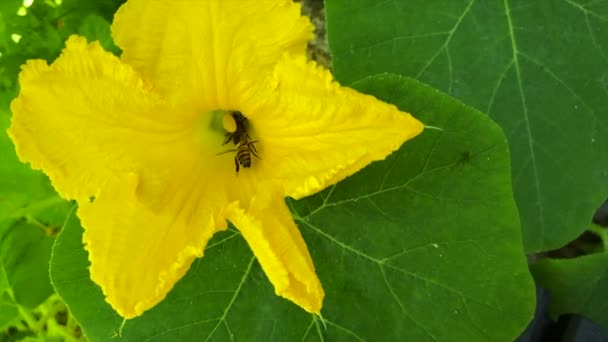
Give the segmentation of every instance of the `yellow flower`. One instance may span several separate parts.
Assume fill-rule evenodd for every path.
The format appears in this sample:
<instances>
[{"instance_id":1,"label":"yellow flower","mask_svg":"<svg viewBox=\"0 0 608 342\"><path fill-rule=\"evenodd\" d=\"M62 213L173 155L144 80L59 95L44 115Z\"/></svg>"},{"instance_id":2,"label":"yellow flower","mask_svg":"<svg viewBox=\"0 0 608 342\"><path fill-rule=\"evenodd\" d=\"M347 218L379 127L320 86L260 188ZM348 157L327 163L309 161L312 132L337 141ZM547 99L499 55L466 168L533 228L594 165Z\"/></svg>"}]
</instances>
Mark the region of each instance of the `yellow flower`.
<instances>
[{"instance_id":1,"label":"yellow flower","mask_svg":"<svg viewBox=\"0 0 608 342\"><path fill-rule=\"evenodd\" d=\"M44 60L29 60L20 73L21 94L12 102L13 119L9 132L21 160L46 173L61 196L78 201L78 215L85 230L83 240L89 253L91 277L102 289L108 303L124 318L136 317L162 300L197 257L201 257L209 238L232 222L244 237L278 293L311 313L320 313L324 294L305 244L285 204L284 197L303 198L349 176L371 162L382 159L422 131L422 123L392 106L334 83L331 73L305 58L306 43L312 36L313 27L307 18L300 15L300 6L287 0L165 0L130 0L117 13L112 28L113 37L124 52L120 59L107 52L96 42L89 44L82 37L70 37L60 57L49 66ZM235 151L221 153L241 146L240 171L235 173ZM226 134L235 131L242 139L232 138L225 146ZM245 118L228 116L239 111ZM247 155L251 165L245 168ZM254 147L258 158L250 153Z\"/></svg>"}]
</instances>

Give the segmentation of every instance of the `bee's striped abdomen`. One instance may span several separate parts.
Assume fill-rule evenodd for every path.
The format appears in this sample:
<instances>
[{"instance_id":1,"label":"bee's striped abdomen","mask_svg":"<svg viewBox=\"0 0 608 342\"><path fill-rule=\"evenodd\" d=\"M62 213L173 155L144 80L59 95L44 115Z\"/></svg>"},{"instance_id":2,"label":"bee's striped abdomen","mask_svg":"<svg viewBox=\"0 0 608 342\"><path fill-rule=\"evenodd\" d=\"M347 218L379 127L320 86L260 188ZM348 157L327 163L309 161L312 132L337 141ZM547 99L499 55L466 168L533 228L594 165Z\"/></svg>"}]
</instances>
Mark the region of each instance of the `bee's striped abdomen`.
<instances>
[{"instance_id":1,"label":"bee's striped abdomen","mask_svg":"<svg viewBox=\"0 0 608 342\"><path fill-rule=\"evenodd\" d=\"M244 145L240 145L237 151L236 155L236 159L240 165L244 167L245 168L249 168L251 165L251 155L249 147L247 144L242 144Z\"/></svg>"}]
</instances>

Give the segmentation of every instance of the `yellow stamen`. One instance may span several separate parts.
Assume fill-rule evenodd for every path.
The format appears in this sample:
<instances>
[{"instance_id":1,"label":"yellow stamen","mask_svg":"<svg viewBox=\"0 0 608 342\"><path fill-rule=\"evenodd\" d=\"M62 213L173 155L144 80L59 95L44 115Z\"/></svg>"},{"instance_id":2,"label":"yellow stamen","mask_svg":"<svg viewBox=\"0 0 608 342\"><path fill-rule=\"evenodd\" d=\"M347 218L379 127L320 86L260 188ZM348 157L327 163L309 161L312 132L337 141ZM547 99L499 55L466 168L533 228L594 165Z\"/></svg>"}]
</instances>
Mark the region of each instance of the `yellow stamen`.
<instances>
[{"instance_id":1,"label":"yellow stamen","mask_svg":"<svg viewBox=\"0 0 608 342\"><path fill-rule=\"evenodd\" d=\"M232 133L236 131L237 127L237 125L233 117L231 112L226 112L223 117L223 126L225 130L229 133Z\"/></svg>"}]
</instances>

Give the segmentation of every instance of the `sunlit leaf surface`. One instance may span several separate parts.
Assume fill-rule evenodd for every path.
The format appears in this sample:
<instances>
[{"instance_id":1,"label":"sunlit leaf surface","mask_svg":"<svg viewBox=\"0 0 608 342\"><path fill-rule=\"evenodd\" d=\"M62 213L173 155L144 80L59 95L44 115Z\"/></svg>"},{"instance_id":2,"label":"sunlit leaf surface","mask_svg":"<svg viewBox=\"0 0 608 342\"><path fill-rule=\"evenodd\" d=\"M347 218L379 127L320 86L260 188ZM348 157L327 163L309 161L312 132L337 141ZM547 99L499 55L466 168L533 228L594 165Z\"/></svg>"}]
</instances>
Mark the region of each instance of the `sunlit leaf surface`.
<instances>
[{"instance_id":1,"label":"sunlit leaf surface","mask_svg":"<svg viewBox=\"0 0 608 342\"><path fill-rule=\"evenodd\" d=\"M526 251L531 252L558 248L579 235L589 223L594 212L608 194L608 33L608 0L556 0L540 1L518 0L482 1L476 0L409 1L397 0L331 0L326 2L329 41L333 56L333 66L338 79L347 83L378 72L390 72L415 77L487 113L502 126L509 141L512 155L512 171L515 195L523 225L523 234Z\"/></svg>"}]
</instances>

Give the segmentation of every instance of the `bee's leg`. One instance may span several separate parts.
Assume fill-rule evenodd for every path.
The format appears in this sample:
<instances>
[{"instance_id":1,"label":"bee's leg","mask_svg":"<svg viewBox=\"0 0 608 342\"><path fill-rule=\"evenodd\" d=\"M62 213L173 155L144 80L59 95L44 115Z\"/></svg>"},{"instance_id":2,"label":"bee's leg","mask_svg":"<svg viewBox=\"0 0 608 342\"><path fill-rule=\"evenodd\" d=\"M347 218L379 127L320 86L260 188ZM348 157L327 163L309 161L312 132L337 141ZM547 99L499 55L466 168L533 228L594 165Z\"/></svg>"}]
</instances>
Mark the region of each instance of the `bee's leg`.
<instances>
[{"instance_id":1,"label":"bee's leg","mask_svg":"<svg viewBox=\"0 0 608 342\"><path fill-rule=\"evenodd\" d=\"M236 171L237 177L238 175L239 169L240 167L237 157L235 155L234 162L235 160Z\"/></svg>"},{"instance_id":2,"label":"bee's leg","mask_svg":"<svg viewBox=\"0 0 608 342\"><path fill-rule=\"evenodd\" d=\"M232 133L226 133L226 137L222 145L224 145L230 142L230 141L233 137L234 136L234 132Z\"/></svg>"},{"instance_id":3,"label":"bee's leg","mask_svg":"<svg viewBox=\"0 0 608 342\"><path fill-rule=\"evenodd\" d=\"M257 154L257 149L255 147L254 143L258 141L252 141L248 143L248 146L250 151L256 158L261 159Z\"/></svg>"},{"instance_id":4,"label":"bee's leg","mask_svg":"<svg viewBox=\"0 0 608 342\"><path fill-rule=\"evenodd\" d=\"M233 152L237 151L237 149L229 149L231 150L227 150L216 154L216 156L218 156L226 153Z\"/></svg>"}]
</instances>

